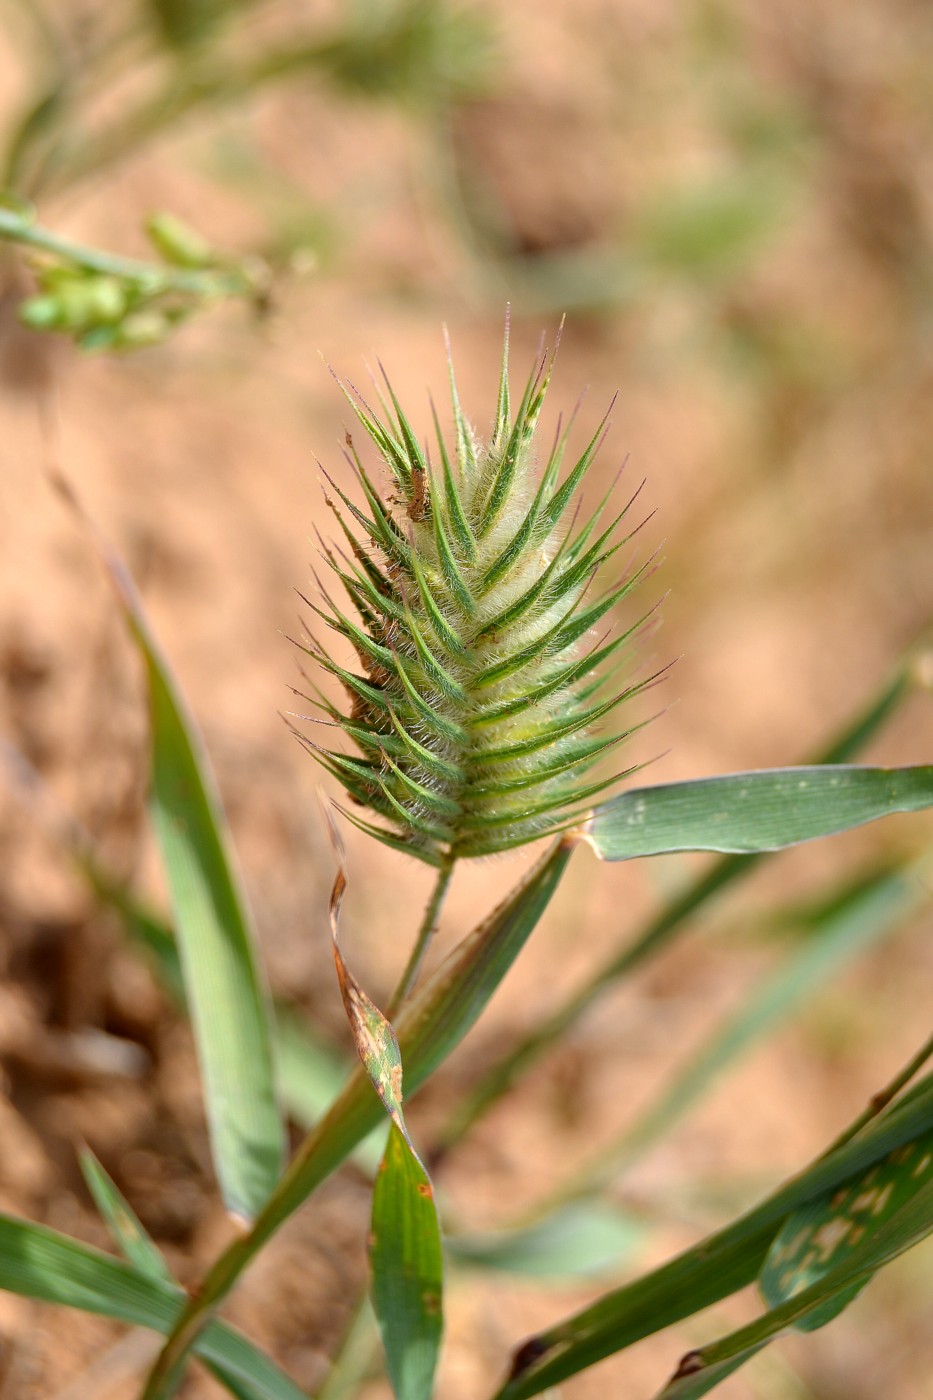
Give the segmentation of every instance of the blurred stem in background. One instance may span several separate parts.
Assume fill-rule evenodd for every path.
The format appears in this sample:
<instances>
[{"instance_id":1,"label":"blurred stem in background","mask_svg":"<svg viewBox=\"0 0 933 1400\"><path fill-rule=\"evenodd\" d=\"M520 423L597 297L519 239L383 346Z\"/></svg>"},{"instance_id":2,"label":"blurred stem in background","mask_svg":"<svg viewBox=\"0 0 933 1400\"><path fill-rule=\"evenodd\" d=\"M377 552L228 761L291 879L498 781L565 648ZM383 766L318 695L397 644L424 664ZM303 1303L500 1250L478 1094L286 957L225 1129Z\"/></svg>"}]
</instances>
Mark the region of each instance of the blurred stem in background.
<instances>
[{"instance_id":1,"label":"blurred stem in background","mask_svg":"<svg viewBox=\"0 0 933 1400\"><path fill-rule=\"evenodd\" d=\"M487 23L476 11L440 0L392 0L388 3L347 5L343 24L320 36L301 32L271 41L254 32L264 10L274 8L261 0L150 0L129 23L108 31L106 18L69 35L42 7L11 5L11 19L25 21L26 45L38 58L37 92L14 123L0 172L0 238L40 251L49 258L38 266L39 293L21 306L21 318L32 328L71 333L83 348L127 350L157 343L194 314L221 299L245 298L266 309L271 269L258 258L221 256L172 215L155 215L146 230L169 267L155 266L68 241L36 223L30 200L57 198L126 160L197 112L246 103L253 94L271 85L315 75L349 99L396 102L433 125L449 105L485 87L490 69L493 45ZM128 67L144 76L148 94L115 103L111 99ZM105 102L107 117L96 115Z\"/></svg>"},{"instance_id":2,"label":"blurred stem in background","mask_svg":"<svg viewBox=\"0 0 933 1400\"><path fill-rule=\"evenodd\" d=\"M323 36L296 33L285 43L257 44L250 34L249 53L238 52L235 43L225 47L223 22L242 10L258 11L272 7L246 0L225 5L216 0L185 6L170 0L152 0L150 17L139 12L137 32L144 36L154 14L161 44L148 46L167 59L168 70L149 95L95 131L88 121L88 101L110 82L115 59L132 37L123 31L83 57L77 76L58 43L45 46L54 51L52 79L20 118L8 146L2 181L25 196L60 192L114 165L200 108L240 102L267 85L311 74L332 82L346 96L395 101L414 108L435 108L482 90L487 85L493 47L487 23L476 11L439 0L403 0L388 4L350 4L343 26Z\"/></svg>"},{"instance_id":3,"label":"blurred stem in background","mask_svg":"<svg viewBox=\"0 0 933 1400\"><path fill-rule=\"evenodd\" d=\"M767 856L761 855L724 855L669 902L629 944L613 953L579 988L487 1071L458 1107L439 1139L438 1154L446 1153L508 1091L514 1082L541 1056L557 1044L603 994L629 976L689 928L689 920L722 891L747 874ZM851 761L914 688L930 688L929 664L931 640L925 638L909 649L876 695L809 762L825 764Z\"/></svg>"},{"instance_id":4,"label":"blurred stem in background","mask_svg":"<svg viewBox=\"0 0 933 1400\"><path fill-rule=\"evenodd\" d=\"M85 349L132 349L161 342L171 330L206 307L231 298L248 300L260 314L267 309L271 275L269 267L259 258L232 259L220 255L183 222L168 214L155 214L147 221L146 232L164 261L159 264L128 258L71 241L36 223L33 209L9 198L0 205L0 239L29 249L41 255L34 265L39 291L20 305L20 319L33 329L65 331Z\"/></svg>"}]
</instances>

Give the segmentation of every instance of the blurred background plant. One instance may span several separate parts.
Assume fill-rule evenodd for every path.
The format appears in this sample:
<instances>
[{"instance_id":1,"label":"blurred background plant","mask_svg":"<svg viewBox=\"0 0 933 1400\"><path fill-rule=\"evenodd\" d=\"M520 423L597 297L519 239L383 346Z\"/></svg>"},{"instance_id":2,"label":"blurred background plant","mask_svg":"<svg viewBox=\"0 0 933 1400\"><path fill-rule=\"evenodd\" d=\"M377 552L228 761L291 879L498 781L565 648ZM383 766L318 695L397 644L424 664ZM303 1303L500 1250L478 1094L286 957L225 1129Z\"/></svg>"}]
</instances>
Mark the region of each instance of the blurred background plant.
<instances>
[{"instance_id":1,"label":"blurred background plant","mask_svg":"<svg viewBox=\"0 0 933 1400\"><path fill-rule=\"evenodd\" d=\"M204 725L248 881L275 992L321 1037L319 1075L307 1075L307 1033L282 1038L293 1121L309 1122L327 1099L345 1030L318 921L332 874L308 771L279 733L290 588L308 577L306 536L325 519L309 455L337 464L344 423L316 350L350 374L378 348L407 406L438 363L438 323L450 323L465 408L489 404L505 300L513 304L513 358L529 361L543 323L571 312L554 397L593 385L578 414L583 438L614 388L624 391L593 502L626 451L662 519L669 597L657 660L682 655L669 690L681 700L639 745L657 780L794 760L825 745L904 658L905 683L866 757L895 764L930 754L929 655L912 646L930 624L933 583L931 198L933 24L925 5L793 3L767 12L720 0L675 6L559 0L498 7L477 0L365 3L4 3L0 47L4 256L0 640L2 732L81 824L115 885L164 899L142 806L144 727L137 674L92 563L36 467L59 454L142 583L159 632ZM472 1047L411 1110L420 1140L441 1145L467 1132L446 1117L452 1092L485 1093L527 1040L540 1041L536 1067L444 1158L438 1180L464 1247L504 1273L453 1289L441 1393L487 1395L511 1343L594 1296L570 1276L610 1242L598 1266L611 1278L695 1239L820 1150L928 1033L929 890L905 875L922 908L892 898L854 941L837 930L869 874L905 869L930 840L920 819L779 858L714 905L690 899L705 870L684 856L592 874L581 858ZM5 1159L0 1168L3 1207L103 1244L70 1144L87 1138L184 1280L196 1278L225 1226L211 1184L189 1032L154 978L36 823L12 800L0 813ZM926 1400L929 1249L899 1263L834 1327L764 1358L721 1388L725 1400L856 1400L881 1393ZM351 1170L330 1183L310 1221L273 1247L232 1311L312 1391L346 1328L361 1279L365 1189ZM59 1395L79 1375L93 1393L133 1394L148 1346L95 1319L70 1319L68 1348L39 1305L4 1297L2 1385L12 1395ZM346 909L353 964L371 991L390 988L401 968L392 905L425 890L392 856L369 852ZM749 1316L741 1302L571 1383L581 1398L622 1382L649 1395L683 1349ZM450 895L447 940L464 933L514 880L514 870L482 865ZM529 1200L573 1195L573 1182L604 1212L506 1237ZM91 359L19 322L20 315L105 349L148 340L146 354ZM258 321L227 308L193 321L220 293L266 312ZM345 1370L368 1374L371 1346L351 1331ZM165 953L164 925L137 917L134 927ZM517 1269L558 1277L546 1294Z\"/></svg>"}]
</instances>

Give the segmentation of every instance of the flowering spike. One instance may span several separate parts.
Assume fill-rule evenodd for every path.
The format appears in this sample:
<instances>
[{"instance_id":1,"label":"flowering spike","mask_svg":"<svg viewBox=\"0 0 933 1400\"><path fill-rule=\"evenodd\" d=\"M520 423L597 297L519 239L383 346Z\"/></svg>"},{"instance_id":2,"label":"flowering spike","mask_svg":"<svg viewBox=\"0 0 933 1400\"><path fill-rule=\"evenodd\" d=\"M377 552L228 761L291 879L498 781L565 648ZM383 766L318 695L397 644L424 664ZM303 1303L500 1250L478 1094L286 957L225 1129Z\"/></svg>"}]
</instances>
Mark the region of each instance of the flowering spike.
<instances>
[{"instance_id":1,"label":"flowering spike","mask_svg":"<svg viewBox=\"0 0 933 1400\"><path fill-rule=\"evenodd\" d=\"M500 374L496 419L493 437L493 446L501 446L508 434L510 417L509 360L510 310L507 306L503 342L503 351Z\"/></svg>"},{"instance_id":2,"label":"flowering spike","mask_svg":"<svg viewBox=\"0 0 933 1400\"><path fill-rule=\"evenodd\" d=\"M648 684L606 683L645 620L587 643L585 636L644 578L647 564L586 602L594 575L626 541L612 542L627 505L606 526L599 523L608 497L579 530L565 519L605 433L605 420L560 484L569 429L560 427L540 472L534 466L533 441L555 357L539 357L514 408L509 393L507 327L492 440L479 449L461 407L450 365L455 451L449 452L432 406L440 463L435 471L387 379L385 397L376 389L382 417L346 386L341 386L394 483L394 497L378 487L348 439L350 459L365 501L362 509L330 481L328 497L350 549L321 546L326 563L342 582L352 604L352 620L321 589L311 606L357 655L359 673L347 669L313 641L303 649L348 692L348 714L325 700L321 723L342 727L358 758L306 742L306 747L345 788L355 805L376 814L382 826L350 811L350 821L377 839L435 865L512 848L578 823L588 801L627 775L592 771L636 727L600 726Z\"/></svg>"}]
</instances>

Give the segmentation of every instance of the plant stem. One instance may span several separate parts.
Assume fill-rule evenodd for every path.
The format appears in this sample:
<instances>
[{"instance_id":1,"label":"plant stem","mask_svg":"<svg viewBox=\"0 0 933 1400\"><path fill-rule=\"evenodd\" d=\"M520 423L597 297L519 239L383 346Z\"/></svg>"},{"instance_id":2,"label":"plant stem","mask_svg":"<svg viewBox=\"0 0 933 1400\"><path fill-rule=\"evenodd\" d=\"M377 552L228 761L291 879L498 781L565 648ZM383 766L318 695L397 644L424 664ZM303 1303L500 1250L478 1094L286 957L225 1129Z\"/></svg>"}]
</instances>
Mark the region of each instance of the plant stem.
<instances>
[{"instance_id":1,"label":"plant stem","mask_svg":"<svg viewBox=\"0 0 933 1400\"><path fill-rule=\"evenodd\" d=\"M907 1064L880 1090L872 1096L864 1110L826 1150L824 1156L828 1156L844 1146L880 1113L884 1110L933 1055L933 1036L932 1034Z\"/></svg>"},{"instance_id":2,"label":"plant stem","mask_svg":"<svg viewBox=\"0 0 933 1400\"><path fill-rule=\"evenodd\" d=\"M328 1114L305 1138L275 1190L247 1233L234 1241L208 1271L165 1344L149 1376L141 1400L166 1400L174 1393L191 1347L217 1306L264 1243L379 1120L384 1112L360 1066ZM434 932L450 882L455 861L452 857L441 866L414 947L391 1004L393 1012L406 1000Z\"/></svg>"},{"instance_id":3,"label":"plant stem","mask_svg":"<svg viewBox=\"0 0 933 1400\"><path fill-rule=\"evenodd\" d=\"M389 1004L387 1015L390 1020L406 999L414 986L425 955L439 923L440 915L452 877L455 858L448 858L439 868L435 885L430 898L411 954Z\"/></svg>"},{"instance_id":4,"label":"plant stem","mask_svg":"<svg viewBox=\"0 0 933 1400\"><path fill-rule=\"evenodd\" d=\"M211 64L196 68L190 64L181 69L151 97L92 139L86 141L80 151L63 159L44 176L43 188L54 193L74 185L109 168L178 123L194 110L207 105L231 104L270 82L280 81L317 66L325 71L329 60L339 51L340 43L339 39L319 42L297 40L285 48L272 50L237 67Z\"/></svg>"},{"instance_id":5,"label":"plant stem","mask_svg":"<svg viewBox=\"0 0 933 1400\"><path fill-rule=\"evenodd\" d=\"M565 833L531 869L512 893L462 944L447 966L404 1006L397 1028L408 1075L407 1093L421 1086L461 1041L510 967L547 906L576 846L576 838ZM141 1400L165 1400L172 1395L191 1347L251 1259L280 1226L342 1162L352 1150L385 1116L385 1109L360 1063L327 1114L306 1136L249 1231L232 1242L207 1273L176 1320L148 1381Z\"/></svg>"},{"instance_id":6,"label":"plant stem","mask_svg":"<svg viewBox=\"0 0 933 1400\"><path fill-rule=\"evenodd\" d=\"M335 1170L359 1141L386 1115L361 1066L357 1067L330 1111L304 1139L279 1182L247 1233L236 1238L210 1267L175 1324L149 1376L141 1400L165 1400L174 1393L191 1348L218 1305L262 1246L328 1175Z\"/></svg>"},{"instance_id":7,"label":"plant stem","mask_svg":"<svg viewBox=\"0 0 933 1400\"><path fill-rule=\"evenodd\" d=\"M109 276L136 283L153 293L171 291L205 297L228 295L256 295L259 289L256 282L245 269L234 267L223 269L185 269L163 266L117 255L70 241L35 223L27 215L0 207L0 240L18 243L50 254L89 272Z\"/></svg>"}]
</instances>

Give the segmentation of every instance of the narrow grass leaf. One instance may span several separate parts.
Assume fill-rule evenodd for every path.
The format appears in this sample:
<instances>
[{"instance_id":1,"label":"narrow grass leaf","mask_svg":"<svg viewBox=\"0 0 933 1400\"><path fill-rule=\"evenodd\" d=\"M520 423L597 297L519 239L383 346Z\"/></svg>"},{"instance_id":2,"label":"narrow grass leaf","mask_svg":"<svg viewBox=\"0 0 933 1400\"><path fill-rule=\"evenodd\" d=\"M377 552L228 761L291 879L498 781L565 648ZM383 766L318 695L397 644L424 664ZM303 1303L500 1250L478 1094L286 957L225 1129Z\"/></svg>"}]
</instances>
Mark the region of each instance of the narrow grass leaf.
<instances>
[{"instance_id":1,"label":"narrow grass leaf","mask_svg":"<svg viewBox=\"0 0 933 1400\"><path fill-rule=\"evenodd\" d=\"M769 851L834 834L896 812L913 812L933 806L933 765L892 769L834 765L749 772L626 791L597 807L586 826L586 836L599 858L615 861L679 851L702 850L739 853Z\"/></svg>"},{"instance_id":2,"label":"narrow grass leaf","mask_svg":"<svg viewBox=\"0 0 933 1400\"><path fill-rule=\"evenodd\" d=\"M443 1328L442 1301L443 1259L439 1228L431 1183L419 1159L401 1129L393 1122L373 1193L370 1253L373 1305L382 1333L391 1383L398 1400L430 1400Z\"/></svg>"},{"instance_id":3,"label":"narrow grass leaf","mask_svg":"<svg viewBox=\"0 0 933 1400\"><path fill-rule=\"evenodd\" d=\"M670 1383L659 1394L656 1400L697 1400L791 1326L808 1330L832 1319L886 1265L933 1233L933 1157L929 1151L929 1137L921 1152L927 1162L919 1178L901 1177L899 1193L892 1191L891 1202L897 1194L899 1204L883 1211L877 1226L848 1251L838 1251L843 1257L811 1283L758 1319L717 1342L685 1356ZM827 1242L836 1237L827 1219L823 1222ZM910 1159L915 1170L919 1162L917 1154ZM827 1248L816 1241L817 1253ZM851 1232L854 1221L845 1226Z\"/></svg>"},{"instance_id":4,"label":"narrow grass leaf","mask_svg":"<svg viewBox=\"0 0 933 1400\"><path fill-rule=\"evenodd\" d=\"M892 1152L933 1129L933 1075L851 1140L812 1164L751 1210L655 1270L607 1294L577 1314L532 1337L516 1352L511 1375L497 1394L497 1400L525 1400L638 1341L740 1290L755 1279L785 1218L809 1202L824 1197Z\"/></svg>"},{"instance_id":5,"label":"narrow grass leaf","mask_svg":"<svg viewBox=\"0 0 933 1400\"><path fill-rule=\"evenodd\" d=\"M185 1008L185 988L174 931L161 914L139 898L122 881L110 875L96 852L91 838L72 815L53 802L39 775L31 771L22 755L15 756L24 767L23 778L29 782L30 793L26 808L52 839L60 843L99 902L118 916L131 942L146 957L159 981L180 1007ZM308 1130L330 1106L346 1079L346 1064L288 1005L278 1002L272 1029L278 1087L287 1113L301 1127ZM381 1154L381 1143L375 1152L365 1143L358 1158L374 1171ZM91 1178L85 1172L90 1189L101 1209Z\"/></svg>"},{"instance_id":6,"label":"narrow grass leaf","mask_svg":"<svg viewBox=\"0 0 933 1400\"><path fill-rule=\"evenodd\" d=\"M388 1141L377 1175L373 1195L370 1240L371 1294L385 1350L387 1369L397 1400L430 1400L443 1331L442 1294L443 1261L440 1228L431 1182L412 1142L404 1120L402 1055L393 1027L356 980L344 960L338 942L339 913L346 886L345 858L338 831L327 814L338 867L329 907L335 963L342 996L361 1062L391 1121Z\"/></svg>"},{"instance_id":7,"label":"narrow grass leaf","mask_svg":"<svg viewBox=\"0 0 933 1400\"><path fill-rule=\"evenodd\" d=\"M444 1130L442 1142L448 1150L493 1103L505 1093L520 1073L558 1041L604 990L630 974L684 932L692 915L769 857L766 853L725 855L658 912L635 937L610 955L583 986L573 992L555 1011L494 1064L460 1106ZM812 760L817 766L850 762L911 690L913 674L912 653L908 652L879 690L843 727Z\"/></svg>"},{"instance_id":8,"label":"narrow grass leaf","mask_svg":"<svg viewBox=\"0 0 933 1400\"><path fill-rule=\"evenodd\" d=\"M158 1249L115 1184L93 1154L85 1148L79 1159L86 1184L114 1240L124 1257L141 1273L174 1287L175 1282ZM255 1393L252 1386L224 1371L223 1367L207 1361L208 1368L227 1389L239 1400L251 1400Z\"/></svg>"},{"instance_id":9,"label":"narrow grass leaf","mask_svg":"<svg viewBox=\"0 0 933 1400\"><path fill-rule=\"evenodd\" d=\"M553 1213L546 1219L519 1230L472 1235L446 1235L445 1244L448 1255L457 1263L493 1271L544 1279L599 1275L619 1269L645 1240L645 1227L641 1222L619 1209L601 1201L573 1202Z\"/></svg>"},{"instance_id":10,"label":"narrow grass leaf","mask_svg":"<svg viewBox=\"0 0 933 1400\"><path fill-rule=\"evenodd\" d=\"M273 1029L273 1046L277 1084L283 1107L290 1118L302 1129L309 1130L330 1107L346 1079L346 1063L288 1004L276 1002ZM95 861L92 882L96 895L120 915L129 934L149 955L157 975L171 995L183 1006L186 998L175 936L169 925L125 888L105 875ZM356 1149L354 1159L366 1170L373 1174L383 1151L379 1133Z\"/></svg>"},{"instance_id":11,"label":"narrow grass leaf","mask_svg":"<svg viewBox=\"0 0 933 1400\"><path fill-rule=\"evenodd\" d=\"M497 909L459 944L413 996L398 1017L397 1032L406 1072L406 1091L409 1098L456 1048L475 1023L540 920L569 862L575 843L566 837L556 842ZM291 1162L282 1184L255 1227L256 1241L264 1240L328 1177L362 1139L385 1119L381 1101L373 1094L370 1079L361 1065L323 1120L309 1134Z\"/></svg>"},{"instance_id":12,"label":"narrow grass leaf","mask_svg":"<svg viewBox=\"0 0 933 1400\"><path fill-rule=\"evenodd\" d=\"M79 1161L84 1179L99 1211L121 1253L139 1272L167 1283L173 1283L171 1274L160 1252L125 1199L94 1154L86 1148L79 1153Z\"/></svg>"},{"instance_id":13,"label":"narrow grass leaf","mask_svg":"<svg viewBox=\"0 0 933 1400\"><path fill-rule=\"evenodd\" d=\"M27 1297L108 1317L119 1322L169 1333L187 1298L181 1288L47 1228L0 1214L0 1288ZM229 1389L246 1400L304 1400L303 1393L273 1362L227 1324L213 1322L204 1330L194 1349Z\"/></svg>"},{"instance_id":14,"label":"narrow grass leaf","mask_svg":"<svg viewBox=\"0 0 933 1400\"><path fill-rule=\"evenodd\" d=\"M235 1214L250 1221L276 1184L282 1159L283 1129L275 1094L269 1010L259 972L249 920L228 851L219 804L212 791L204 763L166 675L152 652L148 652L154 747L152 813L169 880L189 1006L204 1079L204 1094L216 1167L225 1205Z\"/></svg>"},{"instance_id":15,"label":"narrow grass leaf","mask_svg":"<svg viewBox=\"0 0 933 1400\"><path fill-rule=\"evenodd\" d=\"M849 1259L862 1242L874 1235L898 1213L918 1191L933 1180L933 1130L896 1150L848 1185L790 1215L775 1239L758 1279L759 1288L767 1305L774 1309L806 1289ZM831 1321L865 1285L861 1283L832 1297L829 1302L796 1320L798 1330L813 1331Z\"/></svg>"},{"instance_id":16,"label":"narrow grass leaf","mask_svg":"<svg viewBox=\"0 0 933 1400\"><path fill-rule=\"evenodd\" d=\"M409 1096L440 1066L473 1026L538 923L559 882L576 845L576 838L563 837L550 848L505 900L472 934L468 935L406 1005L398 1021L399 1042L405 1059ZM370 1079L361 1064L323 1120L310 1132L293 1157L278 1187L257 1219L248 1240L236 1251L250 1259L280 1226L347 1157L368 1133L386 1118L380 1100L373 1093ZM172 1339L184 1339L171 1362L173 1370L202 1332L206 1321L201 1299L193 1298L174 1324L167 1347L172 1347ZM214 1305L228 1291L229 1283L220 1283L212 1297Z\"/></svg>"},{"instance_id":17,"label":"narrow grass leaf","mask_svg":"<svg viewBox=\"0 0 933 1400\"><path fill-rule=\"evenodd\" d=\"M797 950L775 971L744 995L740 1009L691 1055L686 1067L644 1112L574 1180L573 1195L597 1190L608 1184L669 1133L673 1127L731 1065L743 1061L758 1042L795 1013L831 979L841 974L846 964L901 924L917 907L925 892L919 866L895 872L885 871L829 902L825 911L816 917Z\"/></svg>"},{"instance_id":18,"label":"narrow grass leaf","mask_svg":"<svg viewBox=\"0 0 933 1400\"><path fill-rule=\"evenodd\" d=\"M287 1006L277 1006L275 1052L279 1087L283 1103L294 1122L305 1131L312 1129L329 1109L346 1081L347 1065L343 1058L314 1036L302 1018ZM387 1125L380 1124L353 1150L352 1159L368 1176L375 1176L384 1148Z\"/></svg>"},{"instance_id":19,"label":"narrow grass leaf","mask_svg":"<svg viewBox=\"0 0 933 1400\"><path fill-rule=\"evenodd\" d=\"M368 1296L364 1296L341 1340L336 1354L331 1357L329 1369L323 1383L314 1393L314 1400L356 1400L378 1366L380 1345L377 1325Z\"/></svg>"},{"instance_id":20,"label":"narrow grass leaf","mask_svg":"<svg viewBox=\"0 0 933 1400\"><path fill-rule=\"evenodd\" d=\"M257 959L250 917L229 850L222 810L199 736L156 645L134 584L121 561L86 521L109 574L144 663L148 683L152 733L151 814L170 886L187 996L204 1083L204 1098L215 1165L225 1205L234 1215L250 1221L276 1184L282 1159L285 1136L274 1090L270 1013ZM63 492L82 520L86 519L67 485Z\"/></svg>"}]
</instances>

